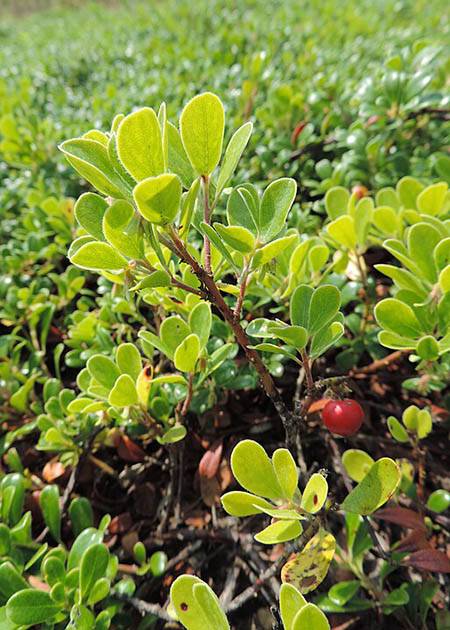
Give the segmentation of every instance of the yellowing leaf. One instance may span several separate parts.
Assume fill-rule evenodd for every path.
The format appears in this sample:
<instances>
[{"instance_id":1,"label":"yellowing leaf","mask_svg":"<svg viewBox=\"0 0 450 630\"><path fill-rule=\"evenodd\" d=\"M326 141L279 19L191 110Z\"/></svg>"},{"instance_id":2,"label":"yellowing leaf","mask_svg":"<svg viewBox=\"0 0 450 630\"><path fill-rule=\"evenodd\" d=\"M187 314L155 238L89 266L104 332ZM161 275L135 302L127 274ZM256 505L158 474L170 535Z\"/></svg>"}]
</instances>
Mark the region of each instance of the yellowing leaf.
<instances>
[{"instance_id":1,"label":"yellowing leaf","mask_svg":"<svg viewBox=\"0 0 450 630\"><path fill-rule=\"evenodd\" d=\"M301 508L307 512L313 514L319 511L322 507L326 500L328 492L328 484L325 478L319 472L312 475L307 484L302 495Z\"/></svg>"},{"instance_id":2,"label":"yellowing leaf","mask_svg":"<svg viewBox=\"0 0 450 630\"><path fill-rule=\"evenodd\" d=\"M284 565L281 572L281 578L283 583L291 583L300 593L305 594L316 589L326 576L332 559L334 555L336 544L335 538L332 534L321 529L307 544L302 551Z\"/></svg>"}]
</instances>

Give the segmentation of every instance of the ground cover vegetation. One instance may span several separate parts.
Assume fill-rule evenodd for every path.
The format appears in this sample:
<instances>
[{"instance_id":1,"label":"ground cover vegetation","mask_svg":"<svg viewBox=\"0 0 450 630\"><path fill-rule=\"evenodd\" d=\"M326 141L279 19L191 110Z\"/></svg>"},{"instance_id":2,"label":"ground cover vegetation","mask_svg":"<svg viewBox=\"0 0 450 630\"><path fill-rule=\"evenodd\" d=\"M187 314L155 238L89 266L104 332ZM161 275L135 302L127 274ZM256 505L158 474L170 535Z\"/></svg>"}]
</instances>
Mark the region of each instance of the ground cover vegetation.
<instances>
[{"instance_id":1,"label":"ground cover vegetation","mask_svg":"<svg viewBox=\"0 0 450 630\"><path fill-rule=\"evenodd\" d=\"M442 1L275 2L268 17L266 2L142 3L124 3L41 3L4 7L0 27L0 275L0 627L9 630L31 628L140 628L323 630L330 628L449 628L448 598L450 501L448 447L450 348L450 192L448 57L448 14Z\"/></svg>"}]
</instances>

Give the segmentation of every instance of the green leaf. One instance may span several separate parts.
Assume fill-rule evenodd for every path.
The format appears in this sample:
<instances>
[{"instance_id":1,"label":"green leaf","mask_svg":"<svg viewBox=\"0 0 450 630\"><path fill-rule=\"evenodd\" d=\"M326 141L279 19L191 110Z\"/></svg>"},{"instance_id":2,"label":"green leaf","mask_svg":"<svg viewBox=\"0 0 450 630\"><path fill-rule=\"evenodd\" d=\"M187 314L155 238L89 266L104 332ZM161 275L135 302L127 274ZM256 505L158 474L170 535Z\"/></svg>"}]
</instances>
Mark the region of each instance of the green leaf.
<instances>
[{"instance_id":1,"label":"green leaf","mask_svg":"<svg viewBox=\"0 0 450 630\"><path fill-rule=\"evenodd\" d=\"M292 234L282 237L271 242L257 250L252 262L252 268L256 269L265 264L266 264L278 256L298 238L296 234Z\"/></svg>"},{"instance_id":2,"label":"green leaf","mask_svg":"<svg viewBox=\"0 0 450 630\"><path fill-rule=\"evenodd\" d=\"M292 630L292 626L294 619L297 614L307 603L306 599L303 596L294 586L288 583L282 583L279 594L280 613L284 628L284 630Z\"/></svg>"},{"instance_id":3,"label":"green leaf","mask_svg":"<svg viewBox=\"0 0 450 630\"><path fill-rule=\"evenodd\" d=\"M116 198L122 198L124 190L124 182L115 171L109 158L107 148L98 141L84 138L75 138L63 142L59 147L68 161L79 174L89 182L100 192L106 195Z\"/></svg>"},{"instance_id":4,"label":"green leaf","mask_svg":"<svg viewBox=\"0 0 450 630\"><path fill-rule=\"evenodd\" d=\"M373 213L373 223L384 235L393 235L397 234L400 228L401 224L399 216L393 208L386 206L376 207Z\"/></svg>"},{"instance_id":5,"label":"green leaf","mask_svg":"<svg viewBox=\"0 0 450 630\"><path fill-rule=\"evenodd\" d=\"M280 339L289 345L294 346L297 350L301 350L305 347L308 340L308 334L305 328L301 326L281 326L269 325L268 332L272 335Z\"/></svg>"},{"instance_id":6,"label":"green leaf","mask_svg":"<svg viewBox=\"0 0 450 630\"><path fill-rule=\"evenodd\" d=\"M179 176L185 188L190 188L192 183L196 176L183 145L179 131L172 123L168 122L167 127L168 143L169 147L168 158L168 162L169 170Z\"/></svg>"},{"instance_id":7,"label":"green leaf","mask_svg":"<svg viewBox=\"0 0 450 630\"><path fill-rule=\"evenodd\" d=\"M180 180L177 175L165 173L156 177L151 177L140 182L133 190L133 196L139 211L145 219L152 223L163 225L173 222L178 212L180 206L182 189Z\"/></svg>"},{"instance_id":8,"label":"green leaf","mask_svg":"<svg viewBox=\"0 0 450 630\"><path fill-rule=\"evenodd\" d=\"M259 199L256 192L256 197L254 198L247 188L243 186L239 186L232 191L228 199L227 206L227 214L228 224L241 226L249 230L253 234L257 235L257 229L256 225L258 220L259 206Z\"/></svg>"},{"instance_id":9,"label":"green leaf","mask_svg":"<svg viewBox=\"0 0 450 630\"><path fill-rule=\"evenodd\" d=\"M418 196L424 188L422 184L412 177L408 176L404 177L397 183L396 190L401 202L405 209L416 209L416 200Z\"/></svg>"},{"instance_id":10,"label":"green leaf","mask_svg":"<svg viewBox=\"0 0 450 630\"><path fill-rule=\"evenodd\" d=\"M261 240L266 243L278 235L285 226L287 215L295 199L297 191L297 185L294 179L288 178L282 178L272 182L264 191L261 201L258 218L258 228Z\"/></svg>"},{"instance_id":11,"label":"green leaf","mask_svg":"<svg viewBox=\"0 0 450 630\"><path fill-rule=\"evenodd\" d=\"M136 181L159 175L164 171L164 161L161 130L156 114L152 108L144 107L126 116L121 122L117 131L117 152L122 163Z\"/></svg>"},{"instance_id":12,"label":"green leaf","mask_svg":"<svg viewBox=\"0 0 450 630\"><path fill-rule=\"evenodd\" d=\"M166 554L162 551L158 551L153 553L150 559L149 563L150 569L154 577L159 577L165 573L168 559Z\"/></svg>"},{"instance_id":13,"label":"green leaf","mask_svg":"<svg viewBox=\"0 0 450 630\"><path fill-rule=\"evenodd\" d=\"M371 514L387 501L394 493L400 480L400 470L396 462L389 458L381 458L374 463L367 474L359 484L351 491L342 504L342 509L349 512L364 515Z\"/></svg>"},{"instance_id":14,"label":"green leaf","mask_svg":"<svg viewBox=\"0 0 450 630\"><path fill-rule=\"evenodd\" d=\"M233 516L240 517L248 516L261 513L264 511L260 508L272 509L272 506L269 502L262 498L246 492L238 491L231 491L222 496L221 500L223 507L227 513Z\"/></svg>"},{"instance_id":15,"label":"green leaf","mask_svg":"<svg viewBox=\"0 0 450 630\"><path fill-rule=\"evenodd\" d=\"M439 275L439 285L443 293L445 293L450 292L450 264L443 269L442 270Z\"/></svg>"},{"instance_id":16,"label":"green leaf","mask_svg":"<svg viewBox=\"0 0 450 630\"><path fill-rule=\"evenodd\" d=\"M242 440L234 449L231 458L231 467L234 475L238 482L247 490L256 495L265 497L271 499L277 499L283 497L283 492L280 486L272 463L265 451L263 447L253 440Z\"/></svg>"},{"instance_id":17,"label":"green leaf","mask_svg":"<svg viewBox=\"0 0 450 630\"><path fill-rule=\"evenodd\" d=\"M177 369L183 372L194 373L196 364L201 352L201 345L199 337L195 334L190 334L185 338L177 348L174 355L174 364Z\"/></svg>"},{"instance_id":18,"label":"green leaf","mask_svg":"<svg viewBox=\"0 0 450 630\"><path fill-rule=\"evenodd\" d=\"M209 303L202 301L197 304L192 310L189 315L189 325L192 333L196 334L200 341L201 349L205 348L208 341L211 329L212 321L211 307L210 307Z\"/></svg>"},{"instance_id":19,"label":"green leaf","mask_svg":"<svg viewBox=\"0 0 450 630\"><path fill-rule=\"evenodd\" d=\"M435 247L441 240L441 236L437 229L427 223L418 223L409 228L407 239L409 255L414 262L419 268L424 278L433 283L437 280L437 272L432 254Z\"/></svg>"},{"instance_id":20,"label":"green leaf","mask_svg":"<svg viewBox=\"0 0 450 630\"><path fill-rule=\"evenodd\" d=\"M10 621L18 625L32 626L44 623L49 623L56 614L61 610L61 606L55 603L49 594L44 591L33 589L27 589L18 592L10 598L7 604L6 609L7 616Z\"/></svg>"},{"instance_id":21,"label":"green leaf","mask_svg":"<svg viewBox=\"0 0 450 630\"><path fill-rule=\"evenodd\" d=\"M61 515L59 489L57 485L48 485L40 492L39 501L45 523L49 530L55 540L60 541L61 537Z\"/></svg>"},{"instance_id":22,"label":"green leaf","mask_svg":"<svg viewBox=\"0 0 450 630\"><path fill-rule=\"evenodd\" d=\"M108 401L110 405L121 408L133 405L137 405L139 401L134 379L128 374L121 374L118 378L109 394Z\"/></svg>"},{"instance_id":23,"label":"green leaf","mask_svg":"<svg viewBox=\"0 0 450 630\"><path fill-rule=\"evenodd\" d=\"M217 598L211 589L198 578L190 575L181 575L173 583L170 590L170 596L171 602L175 609L179 620L187 630L205 630L209 628L216 630L229 630L229 625L219 603Z\"/></svg>"},{"instance_id":24,"label":"green leaf","mask_svg":"<svg viewBox=\"0 0 450 630\"><path fill-rule=\"evenodd\" d=\"M318 607L310 603L304 606L298 613L295 618L292 625L292 630L330 630L330 626L325 615Z\"/></svg>"},{"instance_id":25,"label":"green leaf","mask_svg":"<svg viewBox=\"0 0 450 630\"><path fill-rule=\"evenodd\" d=\"M92 378L93 378L104 387L109 390L113 387L118 377L120 376L120 372L117 366L110 358L100 354L95 354L87 362L87 369Z\"/></svg>"},{"instance_id":26,"label":"green leaf","mask_svg":"<svg viewBox=\"0 0 450 630\"><path fill-rule=\"evenodd\" d=\"M297 520L280 520L271 524L254 536L255 540L263 544L277 544L291 540L300 536L303 530L301 523Z\"/></svg>"},{"instance_id":27,"label":"green leaf","mask_svg":"<svg viewBox=\"0 0 450 630\"><path fill-rule=\"evenodd\" d=\"M182 141L186 152L193 167L199 175L208 176L213 172L220 160L222 149L224 130L224 108L219 98L214 94L207 92L193 98L184 108L180 118L180 129Z\"/></svg>"},{"instance_id":28,"label":"green leaf","mask_svg":"<svg viewBox=\"0 0 450 630\"><path fill-rule=\"evenodd\" d=\"M328 484L325 478L319 473L315 473L309 479L302 495L301 508L310 514L314 514L322 508L327 498L328 492Z\"/></svg>"},{"instance_id":29,"label":"green leaf","mask_svg":"<svg viewBox=\"0 0 450 630\"><path fill-rule=\"evenodd\" d=\"M355 250L357 245L357 238L354 219L347 214L336 219L326 226L326 229L329 235L339 244L350 250Z\"/></svg>"},{"instance_id":30,"label":"green leaf","mask_svg":"<svg viewBox=\"0 0 450 630\"><path fill-rule=\"evenodd\" d=\"M429 186L420 192L416 199L417 209L422 213L435 216L440 214L446 199L448 188L448 184L444 182L440 182Z\"/></svg>"},{"instance_id":31,"label":"green leaf","mask_svg":"<svg viewBox=\"0 0 450 630\"><path fill-rule=\"evenodd\" d=\"M284 498L291 500L298 486L298 471L293 457L288 449L283 448L279 448L272 454L272 462L278 482L283 493Z\"/></svg>"},{"instance_id":32,"label":"green leaf","mask_svg":"<svg viewBox=\"0 0 450 630\"><path fill-rule=\"evenodd\" d=\"M164 320L160 328L160 336L165 348L164 352L167 351L169 358L173 358L175 352L178 347L184 340L192 332L188 324L179 316L171 316Z\"/></svg>"},{"instance_id":33,"label":"green leaf","mask_svg":"<svg viewBox=\"0 0 450 630\"><path fill-rule=\"evenodd\" d=\"M394 417L390 416L387 421L388 427L391 434L394 439L399 442L409 442L409 437L407 432L401 423Z\"/></svg>"},{"instance_id":34,"label":"green leaf","mask_svg":"<svg viewBox=\"0 0 450 630\"><path fill-rule=\"evenodd\" d=\"M124 374L128 374L135 382L138 377L142 369L142 361L140 353L134 344L130 343L122 343L117 347L115 360L120 371Z\"/></svg>"},{"instance_id":35,"label":"green leaf","mask_svg":"<svg viewBox=\"0 0 450 630\"><path fill-rule=\"evenodd\" d=\"M293 325L301 326L307 329L309 321L310 305L314 291L314 289L308 285L301 285L296 288L291 297L290 304L290 320Z\"/></svg>"},{"instance_id":36,"label":"green leaf","mask_svg":"<svg viewBox=\"0 0 450 630\"><path fill-rule=\"evenodd\" d=\"M323 285L314 290L310 300L307 329L310 335L314 334L331 322L335 317L339 310L341 299L339 290L334 285Z\"/></svg>"},{"instance_id":37,"label":"green leaf","mask_svg":"<svg viewBox=\"0 0 450 630\"><path fill-rule=\"evenodd\" d=\"M350 580L346 581L343 581L332 586L328 592L328 596L335 604L339 606L343 606L352 599L357 592L361 586L359 580Z\"/></svg>"},{"instance_id":38,"label":"green leaf","mask_svg":"<svg viewBox=\"0 0 450 630\"><path fill-rule=\"evenodd\" d=\"M94 193L87 192L81 195L75 204L74 209L75 216L79 224L91 235L97 240L104 240L103 230L102 227L103 217L108 207L108 205L105 199Z\"/></svg>"},{"instance_id":39,"label":"green leaf","mask_svg":"<svg viewBox=\"0 0 450 630\"><path fill-rule=\"evenodd\" d=\"M106 572L110 558L110 555L108 550L104 544L99 543L92 545L86 549L82 556L80 566L80 590L82 598L85 599L92 589L98 580L105 577Z\"/></svg>"},{"instance_id":40,"label":"green leaf","mask_svg":"<svg viewBox=\"0 0 450 630\"><path fill-rule=\"evenodd\" d=\"M70 518L72 529L76 537L85 529L93 526L93 512L90 501L84 497L77 497L72 500L68 510Z\"/></svg>"},{"instance_id":41,"label":"green leaf","mask_svg":"<svg viewBox=\"0 0 450 630\"><path fill-rule=\"evenodd\" d=\"M228 183L235 170L252 132L253 126L252 122L247 122L240 127L232 136L225 151L224 158L219 173L216 188L216 198L218 198L225 187Z\"/></svg>"},{"instance_id":42,"label":"green leaf","mask_svg":"<svg viewBox=\"0 0 450 630\"><path fill-rule=\"evenodd\" d=\"M413 338L421 335L421 326L411 307L403 302L395 298L387 298L378 303L374 309L374 313L377 323L383 328L402 337Z\"/></svg>"},{"instance_id":43,"label":"green leaf","mask_svg":"<svg viewBox=\"0 0 450 630\"><path fill-rule=\"evenodd\" d=\"M430 361L434 361L438 359L439 355L439 347L438 343L434 337L430 335L421 338L418 343L416 347L416 351L419 357L423 360Z\"/></svg>"},{"instance_id":44,"label":"green leaf","mask_svg":"<svg viewBox=\"0 0 450 630\"><path fill-rule=\"evenodd\" d=\"M347 189L337 186L339 187L334 187L328 190L325 196L324 200L326 211L330 219L334 220L340 216L347 213L347 208L350 197L350 195Z\"/></svg>"},{"instance_id":45,"label":"green leaf","mask_svg":"<svg viewBox=\"0 0 450 630\"><path fill-rule=\"evenodd\" d=\"M3 600L6 601L17 592L28 588L29 586L28 582L22 576L12 562L8 561L0 563L0 594Z\"/></svg>"},{"instance_id":46,"label":"green leaf","mask_svg":"<svg viewBox=\"0 0 450 630\"><path fill-rule=\"evenodd\" d=\"M101 242L88 242L80 247L77 251L70 256L71 262L81 268L92 270L120 270L126 268L128 264L126 259L109 244Z\"/></svg>"},{"instance_id":47,"label":"green leaf","mask_svg":"<svg viewBox=\"0 0 450 630\"><path fill-rule=\"evenodd\" d=\"M316 333L312 339L310 349L310 358L315 359L327 351L332 346L343 336L344 332L343 324L339 321L336 321L331 323L328 327L325 327Z\"/></svg>"},{"instance_id":48,"label":"green leaf","mask_svg":"<svg viewBox=\"0 0 450 630\"><path fill-rule=\"evenodd\" d=\"M417 417L417 429L416 429L419 439L425 438L432 430L432 418L430 413L425 409L423 409L418 412Z\"/></svg>"},{"instance_id":49,"label":"green leaf","mask_svg":"<svg viewBox=\"0 0 450 630\"><path fill-rule=\"evenodd\" d=\"M110 591L111 586L110 581L106 578L100 578L92 587L92 588L88 595L87 602L88 606L92 606L99 602L107 597ZM94 629L97 630L97 624Z\"/></svg>"},{"instance_id":50,"label":"green leaf","mask_svg":"<svg viewBox=\"0 0 450 630\"><path fill-rule=\"evenodd\" d=\"M70 550L67 562L67 570L70 571L73 569L77 568L85 551L91 546L101 543L103 539L103 532L91 527L83 530L76 538Z\"/></svg>"},{"instance_id":51,"label":"green leaf","mask_svg":"<svg viewBox=\"0 0 450 630\"><path fill-rule=\"evenodd\" d=\"M112 247L125 256L138 260L144 257L144 253L143 239L139 229L139 222L135 217L135 212L132 204L124 200L117 200L108 208L104 214L102 228L106 239Z\"/></svg>"},{"instance_id":52,"label":"green leaf","mask_svg":"<svg viewBox=\"0 0 450 630\"><path fill-rule=\"evenodd\" d=\"M447 510L450 506L450 492L444 489L438 489L430 494L426 503L427 508L439 514Z\"/></svg>"},{"instance_id":53,"label":"green leaf","mask_svg":"<svg viewBox=\"0 0 450 630\"><path fill-rule=\"evenodd\" d=\"M236 226L225 226L219 223L215 223L214 228L226 244L233 249L244 254L249 254L255 249L256 241L252 233L244 227Z\"/></svg>"},{"instance_id":54,"label":"green leaf","mask_svg":"<svg viewBox=\"0 0 450 630\"><path fill-rule=\"evenodd\" d=\"M204 222L201 222L197 229L205 236L207 236L216 249L220 252L223 257L231 266L231 267L237 271L237 268L229 251L225 246L222 240L218 234L213 227L209 225Z\"/></svg>"},{"instance_id":55,"label":"green leaf","mask_svg":"<svg viewBox=\"0 0 450 630\"><path fill-rule=\"evenodd\" d=\"M176 425L178 426L173 426L165 432L163 436L157 438L160 444L172 444L181 441L186 436L187 432L186 428L181 425Z\"/></svg>"}]
</instances>

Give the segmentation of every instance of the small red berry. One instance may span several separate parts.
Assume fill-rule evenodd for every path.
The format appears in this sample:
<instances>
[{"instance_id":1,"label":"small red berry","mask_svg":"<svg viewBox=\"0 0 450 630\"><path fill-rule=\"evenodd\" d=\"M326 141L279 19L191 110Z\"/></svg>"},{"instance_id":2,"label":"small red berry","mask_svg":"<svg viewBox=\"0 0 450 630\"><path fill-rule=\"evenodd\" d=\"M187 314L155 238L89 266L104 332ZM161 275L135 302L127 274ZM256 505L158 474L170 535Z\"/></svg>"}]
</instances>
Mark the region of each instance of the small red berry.
<instances>
[{"instance_id":1,"label":"small red berry","mask_svg":"<svg viewBox=\"0 0 450 630\"><path fill-rule=\"evenodd\" d=\"M362 198L367 196L369 192L367 188L365 186L361 185L355 185L352 189L352 193L355 195L356 199L360 200Z\"/></svg>"},{"instance_id":2,"label":"small red berry","mask_svg":"<svg viewBox=\"0 0 450 630\"><path fill-rule=\"evenodd\" d=\"M342 400L331 400L327 403L322 412L322 418L325 425L332 433L343 436L350 436L358 431L364 419L364 412L360 404L354 400L350 399Z\"/></svg>"}]
</instances>

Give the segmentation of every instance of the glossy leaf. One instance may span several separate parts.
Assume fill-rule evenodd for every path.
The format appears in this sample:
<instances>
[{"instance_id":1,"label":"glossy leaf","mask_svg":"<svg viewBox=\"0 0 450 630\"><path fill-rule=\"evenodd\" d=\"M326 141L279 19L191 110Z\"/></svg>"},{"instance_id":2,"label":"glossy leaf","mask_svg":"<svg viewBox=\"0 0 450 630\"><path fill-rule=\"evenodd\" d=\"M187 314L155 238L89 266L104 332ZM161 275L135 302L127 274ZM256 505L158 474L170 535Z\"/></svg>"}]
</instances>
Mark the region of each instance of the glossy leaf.
<instances>
[{"instance_id":1,"label":"glossy leaf","mask_svg":"<svg viewBox=\"0 0 450 630\"><path fill-rule=\"evenodd\" d=\"M280 486L272 463L265 451L263 447L256 442L251 440L242 440L234 449L231 458L231 467L236 480L247 490L256 495L265 497L271 499L277 499L283 497L283 492Z\"/></svg>"},{"instance_id":2,"label":"glossy leaf","mask_svg":"<svg viewBox=\"0 0 450 630\"><path fill-rule=\"evenodd\" d=\"M304 606L298 613L295 618L292 625L292 630L330 630L330 626L325 615L318 607L310 603Z\"/></svg>"},{"instance_id":3,"label":"glossy leaf","mask_svg":"<svg viewBox=\"0 0 450 630\"><path fill-rule=\"evenodd\" d=\"M32 626L51 621L54 616L61 610L61 606L55 603L50 594L44 591L33 589L25 589L17 593L10 598L6 607L6 611L8 619L19 626Z\"/></svg>"},{"instance_id":4,"label":"glossy leaf","mask_svg":"<svg viewBox=\"0 0 450 630\"><path fill-rule=\"evenodd\" d=\"M110 244L98 241L85 243L70 256L71 262L75 265L82 268L92 270L120 270L126 268L128 264L126 258L114 249Z\"/></svg>"},{"instance_id":5,"label":"glossy leaf","mask_svg":"<svg viewBox=\"0 0 450 630\"><path fill-rule=\"evenodd\" d=\"M219 173L216 189L217 198L228 183L234 172L251 135L253 126L252 122L246 122L232 136L227 146Z\"/></svg>"},{"instance_id":6,"label":"glossy leaf","mask_svg":"<svg viewBox=\"0 0 450 630\"><path fill-rule=\"evenodd\" d=\"M298 486L298 471L294 460L289 450L284 448L280 448L275 451L272 456L272 462L278 482L285 498L291 500Z\"/></svg>"},{"instance_id":7,"label":"glossy leaf","mask_svg":"<svg viewBox=\"0 0 450 630\"><path fill-rule=\"evenodd\" d=\"M171 602L175 609L179 620L187 630L204 630L207 628L213 628L216 630L229 630L230 627L217 598L213 591L204 583L198 578L188 575L182 575L177 578L172 585L170 591L170 596Z\"/></svg>"},{"instance_id":8,"label":"glossy leaf","mask_svg":"<svg viewBox=\"0 0 450 630\"><path fill-rule=\"evenodd\" d=\"M295 539L301 534L303 530L302 526L298 520L280 520L274 522L254 536L255 540L264 544L277 544Z\"/></svg>"},{"instance_id":9,"label":"glossy leaf","mask_svg":"<svg viewBox=\"0 0 450 630\"><path fill-rule=\"evenodd\" d=\"M134 379L128 374L121 374L115 383L109 395L108 400L110 405L120 408L138 404L138 396Z\"/></svg>"},{"instance_id":10,"label":"glossy leaf","mask_svg":"<svg viewBox=\"0 0 450 630\"><path fill-rule=\"evenodd\" d=\"M307 603L306 599L303 596L292 584L287 583L283 583L280 588L279 599L280 609L280 613L284 628L284 630L292 630L292 626L294 619L297 614Z\"/></svg>"},{"instance_id":11,"label":"glossy leaf","mask_svg":"<svg viewBox=\"0 0 450 630\"><path fill-rule=\"evenodd\" d=\"M295 199L297 188L295 180L288 178L281 178L271 183L265 190L262 197L260 207L258 218L258 227L260 236L263 242L267 242L271 240L280 233L285 225L288 213Z\"/></svg>"},{"instance_id":12,"label":"glossy leaf","mask_svg":"<svg viewBox=\"0 0 450 630\"><path fill-rule=\"evenodd\" d=\"M199 337L195 334L190 334L185 338L177 348L174 355L174 364L177 369L183 372L194 372L196 364L201 352L201 345Z\"/></svg>"},{"instance_id":13,"label":"glossy leaf","mask_svg":"<svg viewBox=\"0 0 450 630\"><path fill-rule=\"evenodd\" d=\"M400 471L396 462L389 458L381 458L374 463L367 474L357 486L351 491L342 504L342 509L346 511L362 515L367 515L372 513L387 501L394 493L400 481Z\"/></svg>"},{"instance_id":14,"label":"glossy leaf","mask_svg":"<svg viewBox=\"0 0 450 630\"><path fill-rule=\"evenodd\" d=\"M92 236L97 240L103 240L104 238L102 226L103 217L108 207L106 200L102 197L94 193L85 193L80 196L75 205L74 210L75 216L79 224Z\"/></svg>"}]
</instances>

